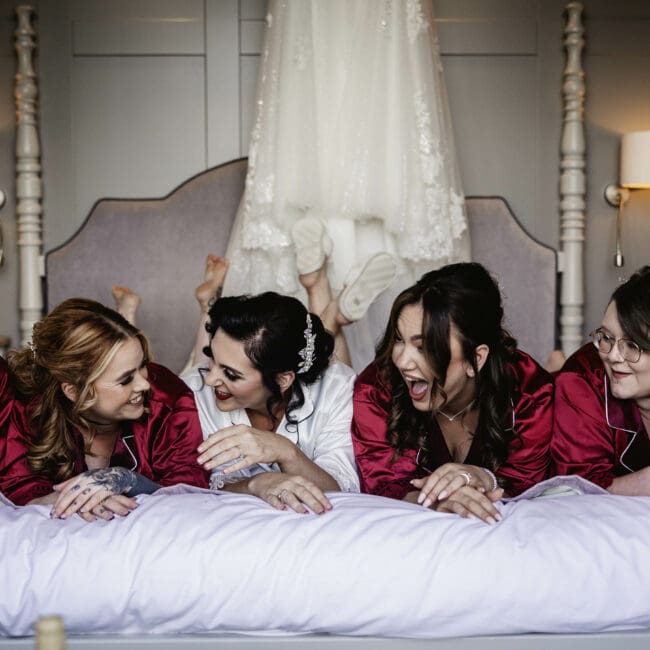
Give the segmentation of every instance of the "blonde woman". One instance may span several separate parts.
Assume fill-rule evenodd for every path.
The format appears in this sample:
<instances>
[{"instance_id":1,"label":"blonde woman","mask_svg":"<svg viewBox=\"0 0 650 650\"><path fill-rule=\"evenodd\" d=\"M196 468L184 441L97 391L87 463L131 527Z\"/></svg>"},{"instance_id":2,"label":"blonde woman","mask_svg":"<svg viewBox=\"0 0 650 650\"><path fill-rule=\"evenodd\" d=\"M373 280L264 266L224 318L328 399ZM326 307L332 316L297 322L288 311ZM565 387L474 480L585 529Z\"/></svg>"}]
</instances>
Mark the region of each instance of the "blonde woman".
<instances>
[{"instance_id":1,"label":"blonde woman","mask_svg":"<svg viewBox=\"0 0 650 650\"><path fill-rule=\"evenodd\" d=\"M124 516L137 506L134 496L155 491L158 487L181 483L207 488L209 475L196 463L196 448L202 441L201 429L193 397L185 384L167 369L149 361L149 345L143 334L116 312L94 301L76 298L65 301L35 326L31 348L8 353L7 363L0 358L0 492L18 504L52 504L52 516L64 519L76 513L87 521Z\"/></svg>"}]
</instances>

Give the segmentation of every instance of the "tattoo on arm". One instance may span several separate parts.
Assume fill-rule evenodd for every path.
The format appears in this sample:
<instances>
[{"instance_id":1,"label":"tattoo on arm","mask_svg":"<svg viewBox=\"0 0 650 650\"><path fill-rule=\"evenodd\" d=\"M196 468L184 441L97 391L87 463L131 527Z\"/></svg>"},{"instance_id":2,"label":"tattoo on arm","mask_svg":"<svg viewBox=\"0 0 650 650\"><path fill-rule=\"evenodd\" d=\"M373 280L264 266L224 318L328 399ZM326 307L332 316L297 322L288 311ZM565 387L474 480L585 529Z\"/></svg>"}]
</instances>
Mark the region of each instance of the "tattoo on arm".
<instances>
[{"instance_id":1,"label":"tattoo on arm","mask_svg":"<svg viewBox=\"0 0 650 650\"><path fill-rule=\"evenodd\" d=\"M159 489L159 485L143 476L137 473L122 467L109 467L85 472L85 475L92 477L92 485L102 487L114 494L124 494L129 497L136 496L140 494L150 494Z\"/></svg>"}]
</instances>

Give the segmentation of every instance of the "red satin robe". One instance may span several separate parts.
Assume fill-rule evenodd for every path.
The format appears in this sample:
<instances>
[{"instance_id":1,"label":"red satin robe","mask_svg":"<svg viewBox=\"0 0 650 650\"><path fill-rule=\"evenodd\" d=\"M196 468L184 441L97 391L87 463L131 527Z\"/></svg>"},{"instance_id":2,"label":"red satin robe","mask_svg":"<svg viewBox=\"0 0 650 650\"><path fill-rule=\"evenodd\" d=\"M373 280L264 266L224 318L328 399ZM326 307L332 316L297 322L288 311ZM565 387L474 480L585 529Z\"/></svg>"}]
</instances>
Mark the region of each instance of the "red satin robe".
<instances>
[{"instance_id":1,"label":"red satin robe","mask_svg":"<svg viewBox=\"0 0 650 650\"><path fill-rule=\"evenodd\" d=\"M650 464L650 440L643 424L640 412L634 400L617 399L611 394L604 366L593 343L588 343L570 357L556 378L556 391L553 436L551 450L558 474L577 474L606 489L616 477L642 469Z\"/></svg>"},{"instance_id":2,"label":"red satin robe","mask_svg":"<svg viewBox=\"0 0 650 650\"><path fill-rule=\"evenodd\" d=\"M147 402L148 411L138 421L124 422L130 430L118 439L109 465L129 468L162 486L184 483L200 487L208 487L209 474L197 462L197 448L203 439L199 420L192 394L184 382L165 367L149 362L148 369L151 392ZM18 505L24 505L33 499L53 492L53 482L49 477L35 473L28 465L26 455L29 444L34 437L29 420L27 405L16 397L13 390L6 361L0 357L0 492ZM73 475L85 472L83 438L79 431L73 429L72 434L77 450Z\"/></svg>"},{"instance_id":3,"label":"red satin robe","mask_svg":"<svg viewBox=\"0 0 650 650\"><path fill-rule=\"evenodd\" d=\"M416 464L417 449L408 449L394 459L394 449L386 439L386 422L390 407L391 389L378 375L376 366L372 363L359 376L355 385L352 433L356 459L361 478L361 491L399 499L415 489L409 482L413 478L425 476L430 473ZM515 362L510 365L515 377L516 392L512 397L514 408L514 424L518 435L511 442L508 457L496 474L507 483L509 495L515 495L548 477L550 469L550 455L549 450L552 422L553 378L527 354L518 350ZM431 460L427 469L432 470L453 460L438 425L434 422L431 438L432 446ZM483 466L481 431L476 431L464 463Z\"/></svg>"}]
</instances>

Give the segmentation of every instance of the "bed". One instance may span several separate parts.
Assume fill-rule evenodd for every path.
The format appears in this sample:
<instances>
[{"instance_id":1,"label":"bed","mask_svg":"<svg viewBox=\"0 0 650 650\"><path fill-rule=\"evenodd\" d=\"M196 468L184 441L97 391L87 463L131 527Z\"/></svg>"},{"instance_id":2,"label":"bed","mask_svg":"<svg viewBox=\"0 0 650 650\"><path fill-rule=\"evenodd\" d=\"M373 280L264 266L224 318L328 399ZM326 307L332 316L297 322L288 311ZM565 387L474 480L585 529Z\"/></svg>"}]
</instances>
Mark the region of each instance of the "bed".
<instances>
[{"instance_id":1,"label":"bed","mask_svg":"<svg viewBox=\"0 0 650 650\"><path fill-rule=\"evenodd\" d=\"M646 648L650 637L650 564L643 562L650 550L650 499L612 497L576 479L548 484L520 498L500 505L504 519L493 527L377 497L333 494L334 510L324 516L283 514L250 497L177 487L141 499L139 509L123 520L93 523L50 521L46 507L17 508L6 502L0 503L0 584L5 585L0 600L0 648L31 648L34 622L39 615L61 613L67 624L70 648L231 646L241 648L295 647L450 648ZM157 361L179 371L187 359L198 315L191 293L198 280L197 260L209 253L223 254L245 181L246 159L235 160L203 172L160 198L136 200L103 199L95 205L81 229L66 243L45 255L45 300L41 293L39 201L41 190L34 161L38 149L34 108L28 102L19 111L18 157L18 185L24 189L17 211L21 246L21 325L25 342L41 310L79 293L110 303L110 284L128 283L144 297L138 324L150 336ZM475 259L484 263L499 279L505 296L508 325L526 349L543 362L559 342L567 353L581 343L583 318L582 269L584 218L584 143L582 119L583 78L579 54L583 45L579 3L568 3L565 36L567 62L563 83L565 105L561 168L561 250L557 252L535 241L522 229L504 198L471 196L466 202ZM30 12L23 7L20 22L19 65L30 82ZM157 268L132 262L164 247L167 263ZM154 232L165 233L163 242L150 238Z\"/></svg>"}]
</instances>

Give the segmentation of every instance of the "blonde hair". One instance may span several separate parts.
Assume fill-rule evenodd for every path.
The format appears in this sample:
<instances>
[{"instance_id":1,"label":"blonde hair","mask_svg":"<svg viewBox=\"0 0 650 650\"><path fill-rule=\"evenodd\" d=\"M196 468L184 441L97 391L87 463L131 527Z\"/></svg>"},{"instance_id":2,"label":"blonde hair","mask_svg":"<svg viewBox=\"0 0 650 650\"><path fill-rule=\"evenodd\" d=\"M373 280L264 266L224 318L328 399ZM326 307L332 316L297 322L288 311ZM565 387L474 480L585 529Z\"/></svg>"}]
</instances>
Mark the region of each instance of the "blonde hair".
<instances>
[{"instance_id":1,"label":"blonde hair","mask_svg":"<svg viewBox=\"0 0 650 650\"><path fill-rule=\"evenodd\" d=\"M145 336L118 313L93 300L73 297L60 304L42 320L34 325L31 347L8 353L7 358L17 393L30 402L28 413L34 436L27 452L28 463L35 472L49 476L54 481L61 481L72 475L78 450L72 430L76 428L94 437L95 427L83 414L96 402L94 383L104 371L124 342L131 338L137 338L142 346L145 358L149 358L149 345ZM76 399L72 401L63 393L62 386L65 382L75 388Z\"/></svg>"}]
</instances>

